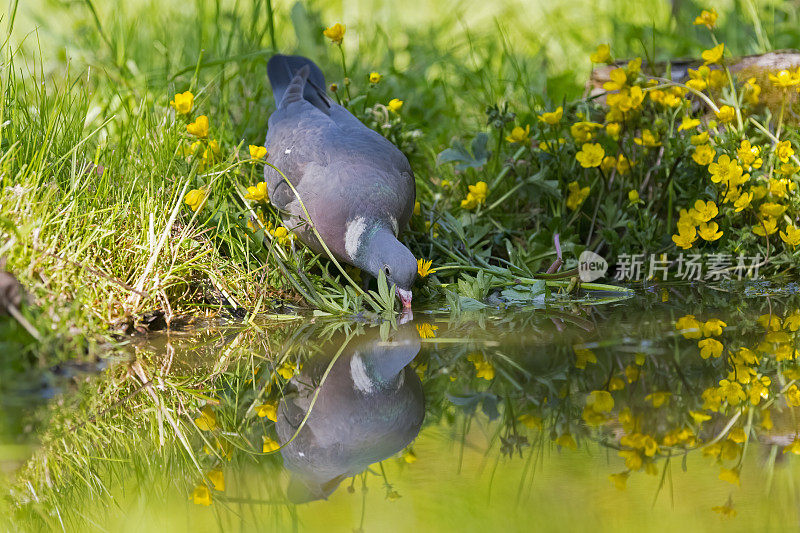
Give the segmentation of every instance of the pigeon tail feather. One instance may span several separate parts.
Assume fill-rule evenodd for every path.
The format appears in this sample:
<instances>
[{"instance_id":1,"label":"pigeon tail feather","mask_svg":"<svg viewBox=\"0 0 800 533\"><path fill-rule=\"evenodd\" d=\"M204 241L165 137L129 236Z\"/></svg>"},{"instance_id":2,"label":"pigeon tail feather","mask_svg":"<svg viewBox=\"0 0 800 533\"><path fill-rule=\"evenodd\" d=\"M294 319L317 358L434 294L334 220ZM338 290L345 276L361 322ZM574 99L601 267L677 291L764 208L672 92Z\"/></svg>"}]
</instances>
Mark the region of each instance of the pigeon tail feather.
<instances>
[{"instance_id":1,"label":"pigeon tail feather","mask_svg":"<svg viewBox=\"0 0 800 533\"><path fill-rule=\"evenodd\" d=\"M292 98L300 96L328 115L332 103L326 93L326 84L324 76L319 68L313 61L301 56L289 56L276 54L268 62L267 71L276 104L279 108L283 106L286 95L290 88L301 91ZM294 86L297 76L303 68L307 70L299 89Z\"/></svg>"}]
</instances>

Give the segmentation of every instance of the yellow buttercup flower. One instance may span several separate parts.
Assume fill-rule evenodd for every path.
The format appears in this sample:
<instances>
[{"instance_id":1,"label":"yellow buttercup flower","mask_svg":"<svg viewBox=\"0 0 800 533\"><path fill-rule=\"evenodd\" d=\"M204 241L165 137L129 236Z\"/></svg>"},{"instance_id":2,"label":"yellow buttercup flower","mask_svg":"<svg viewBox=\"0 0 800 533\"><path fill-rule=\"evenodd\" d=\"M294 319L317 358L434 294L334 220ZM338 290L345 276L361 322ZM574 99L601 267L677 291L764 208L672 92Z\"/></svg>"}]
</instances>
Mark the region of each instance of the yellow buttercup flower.
<instances>
[{"instance_id":1,"label":"yellow buttercup flower","mask_svg":"<svg viewBox=\"0 0 800 533\"><path fill-rule=\"evenodd\" d=\"M712 163L716 154L715 150L708 144L703 144L696 147L692 155L692 159L699 165L706 166Z\"/></svg>"},{"instance_id":2,"label":"yellow buttercup flower","mask_svg":"<svg viewBox=\"0 0 800 533\"><path fill-rule=\"evenodd\" d=\"M637 190L633 189L628 192L628 197L630 205L631 204L638 204L641 200L640 201L640 196Z\"/></svg>"},{"instance_id":3,"label":"yellow buttercup flower","mask_svg":"<svg viewBox=\"0 0 800 533\"><path fill-rule=\"evenodd\" d=\"M170 106L175 109L177 113L182 114L186 114L190 113L193 107L194 95L191 91L184 92L175 94L174 99L170 102Z\"/></svg>"},{"instance_id":4,"label":"yellow buttercup flower","mask_svg":"<svg viewBox=\"0 0 800 533\"><path fill-rule=\"evenodd\" d=\"M690 136L690 141L693 146L697 146L709 143L709 133L705 131L695 135Z\"/></svg>"},{"instance_id":5,"label":"yellow buttercup flower","mask_svg":"<svg viewBox=\"0 0 800 533\"><path fill-rule=\"evenodd\" d=\"M575 156L583 168L590 168L600 166L601 163L605 154L604 150L600 144L596 143L584 143L581 151L577 152Z\"/></svg>"},{"instance_id":6,"label":"yellow buttercup flower","mask_svg":"<svg viewBox=\"0 0 800 533\"><path fill-rule=\"evenodd\" d=\"M791 225L787 225L785 232L781 231L780 234L780 238L786 243L794 247L800 244L800 228L795 227Z\"/></svg>"},{"instance_id":7,"label":"yellow buttercup flower","mask_svg":"<svg viewBox=\"0 0 800 533\"><path fill-rule=\"evenodd\" d=\"M740 146L737 150L737 156L742 165L757 169L761 167L763 162L760 157L761 150L759 146L753 146L748 139L743 139L740 144Z\"/></svg>"},{"instance_id":8,"label":"yellow buttercup flower","mask_svg":"<svg viewBox=\"0 0 800 533\"><path fill-rule=\"evenodd\" d=\"M756 83L756 79L753 77L747 80L744 87L745 91L744 94L745 100L749 105L754 106L758 105L760 100L761 87Z\"/></svg>"},{"instance_id":9,"label":"yellow buttercup flower","mask_svg":"<svg viewBox=\"0 0 800 533\"><path fill-rule=\"evenodd\" d=\"M678 128L678 131L682 131L695 128L701 125L700 119L692 118L688 115L684 115L681 123Z\"/></svg>"},{"instance_id":10,"label":"yellow buttercup flower","mask_svg":"<svg viewBox=\"0 0 800 533\"><path fill-rule=\"evenodd\" d=\"M629 173L632 165L632 162L622 154L619 154L616 167L618 172L622 175L625 175Z\"/></svg>"},{"instance_id":11,"label":"yellow buttercup flower","mask_svg":"<svg viewBox=\"0 0 800 533\"><path fill-rule=\"evenodd\" d=\"M722 59L724 51L724 43L719 44L711 49L703 51L701 55L705 65L717 63Z\"/></svg>"},{"instance_id":12,"label":"yellow buttercup flower","mask_svg":"<svg viewBox=\"0 0 800 533\"><path fill-rule=\"evenodd\" d=\"M591 62L596 63L612 63L613 59L610 52L610 46L607 44L599 44L595 52L590 55Z\"/></svg>"},{"instance_id":13,"label":"yellow buttercup flower","mask_svg":"<svg viewBox=\"0 0 800 533\"><path fill-rule=\"evenodd\" d=\"M674 243L678 246L683 249L687 249L691 248L693 244L697 239L697 232L696 228L693 227L689 228L680 228L678 234L672 235L672 239Z\"/></svg>"},{"instance_id":14,"label":"yellow buttercup flower","mask_svg":"<svg viewBox=\"0 0 800 533\"><path fill-rule=\"evenodd\" d=\"M607 124L605 128L608 135L614 140L618 140L620 132L621 126L618 122L612 122Z\"/></svg>"},{"instance_id":15,"label":"yellow buttercup flower","mask_svg":"<svg viewBox=\"0 0 800 533\"><path fill-rule=\"evenodd\" d=\"M273 421L273 422L277 420L277 402L268 402L270 403L263 404L255 408L256 414L261 418L265 417Z\"/></svg>"},{"instance_id":16,"label":"yellow buttercup flower","mask_svg":"<svg viewBox=\"0 0 800 533\"><path fill-rule=\"evenodd\" d=\"M716 217L719 211L715 202L710 200L707 203L701 200L697 200L694 205L694 209L696 210L695 219L699 222L707 222Z\"/></svg>"},{"instance_id":17,"label":"yellow buttercup flower","mask_svg":"<svg viewBox=\"0 0 800 533\"><path fill-rule=\"evenodd\" d=\"M698 234L703 240L711 242L719 239L724 233L719 229L717 222L704 222L699 225L697 231Z\"/></svg>"},{"instance_id":18,"label":"yellow buttercup flower","mask_svg":"<svg viewBox=\"0 0 800 533\"><path fill-rule=\"evenodd\" d=\"M341 44L346 31L346 25L339 23L337 23L323 30L323 35L329 39L335 44Z\"/></svg>"},{"instance_id":19,"label":"yellow buttercup flower","mask_svg":"<svg viewBox=\"0 0 800 533\"><path fill-rule=\"evenodd\" d=\"M279 245L285 245L290 243L293 237L292 233L289 233L288 229L282 226L280 226L271 231L272 235Z\"/></svg>"},{"instance_id":20,"label":"yellow buttercup flower","mask_svg":"<svg viewBox=\"0 0 800 533\"><path fill-rule=\"evenodd\" d=\"M617 159L612 156L607 156L603 158L603 159L600 165L601 170L608 172L615 168L617 163Z\"/></svg>"},{"instance_id":21,"label":"yellow buttercup flower","mask_svg":"<svg viewBox=\"0 0 800 533\"><path fill-rule=\"evenodd\" d=\"M193 189L187 193L184 199L184 203L188 205L193 211L197 211L201 208L208 196L207 190L202 189Z\"/></svg>"},{"instance_id":22,"label":"yellow buttercup flower","mask_svg":"<svg viewBox=\"0 0 800 533\"><path fill-rule=\"evenodd\" d=\"M784 213L786 209L786 206L773 202L767 202L759 206L759 213L765 216L774 217L778 217Z\"/></svg>"},{"instance_id":23,"label":"yellow buttercup flower","mask_svg":"<svg viewBox=\"0 0 800 533\"><path fill-rule=\"evenodd\" d=\"M465 209L472 209L485 202L488 194L488 186L485 181L480 181L474 185L469 185L468 187L469 191L466 199L461 201L461 207Z\"/></svg>"},{"instance_id":24,"label":"yellow buttercup flower","mask_svg":"<svg viewBox=\"0 0 800 533\"><path fill-rule=\"evenodd\" d=\"M287 361L282 364L276 369L276 373L286 380L290 380L301 367L302 369L302 364L298 366L297 364Z\"/></svg>"},{"instance_id":25,"label":"yellow buttercup flower","mask_svg":"<svg viewBox=\"0 0 800 533\"><path fill-rule=\"evenodd\" d=\"M526 125L525 129L516 125L511 132L505 139L511 143L516 143L525 144L529 142L530 125Z\"/></svg>"},{"instance_id":26,"label":"yellow buttercup flower","mask_svg":"<svg viewBox=\"0 0 800 533\"><path fill-rule=\"evenodd\" d=\"M373 84L376 84L380 82L382 78L381 74L377 72L373 72L369 74L369 82Z\"/></svg>"},{"instance_id":27,"label":"yellow buttercup flower","mask_svg":"<svg viewBox=\"0 0 800 533\"><path fill-rule=\"evenodd\" d=\"M718 158L717 162L709 164L708 169L713 183L726 183L731 182L738 183L743 174L743 169L736 161L731 159L727 154L723 154Z\"/></svg>"},{"instance_id":28,"label":"yellow buttercup flower","mask_svg":"<svg viewBox=\"0 0 800 533\"><path fill-rule=\"evenodd\" d=\"M593 129L602 128L602 124L591 122L581 121L573 124L570 128L570 132L577 143L585 143L591 140Z\"/></svg>"},{"instance_id":29,"label":"yellow buttercup flower","mask_svg":"<svg viewBox=\"0 0 800 533\"><path fill-rule=\"evenodd\" d=\"M717 118L724 123L728 123L732 122L735 118L735 109L732 107L727 105L723 105L716 114Z\"/></svg>"},{"instance_id":30,"label":"yellow buttercup flower","mask_svg":"<svg viewBox=\"0 0 800 533\"><path fill-rule=\"evenodd\" d=\"M775 86L779 88L786 89L796 86L800 83L800 77L798 77L786 69L778 71L777 75L771 74L768 75L770 82Z\"/></svg>"},{"instance_id":31,"label":"yellow buttercup flower","mask_svg":"<svg viewBox=\"0 0 800 533\"><path fill-rule=\"evenodd\" d=\"M634 138L634 142L638 145L649 147L656 147L661 146L661 144L655 134L654 134L648 129L643 129L640 137Z\"/></svg>"},{"instance_id":32,"label":"yellow buttercup flower","mask_svg":"<svg viewBox=\"0 0 800 533\"><path fill-rule=\"evenodd\" d=\"M251 158L256 160L265 159L268 155L266 147L262 146L253 145L249 145L249 151Z\"/></svg>"},{"instance_id":33,"label":"yellow buttercup flower","mask_svg":"<svg viewBox=\"0 0 800 533\"><path fill-rule=\"evenodd\" d=\"M744 209L750 206L753 199L753 193L742 193L734 202L735 212L740 212Z\"/></svg>"},{"instance_id":34,"label":"yellow buttercup flower","mask_svg":"<svg viewBox=\"0 0 800 533\"><path fill-rule=\"evenodd\" d=\"M777 230L777 219L770 217L765 218L761 219L760 223L754 226L752 230L754 234L761 236L766 236L774 234Z\"/></svg>"},{"instance_id":35,"label":"yellow buttercup flower","mask_svg":"<svg viewBox=\"0 0 800 533\"><path fill-rule=\"evenodd\" d=\"M432 273L436 272L436 269L431 268L432 260L426 260L421 258L417 260L418 268L418 275L422 278L426 277Z\"/></svg>"},{"instance_id":36,"label":"yellow buttercup flower","mask_svg":"<svg viewBox=\"0 0 800 533\"><path fill-rule=\"evenodd\" d=\"M550 125L555 125L559 123L563 115L563 107L559 106L555 111L542 113L542 114L538 116L539 121L543 122Z\"/></svg>"},{"instance_id":37,"label":"yellow buttercup flower","mask_svg":"<svg viewBox=\"0 0 800 533\"><path fill-rule=\"evenodd\" d=\"M269 200L267 186L266 182L261 181L255 186L247 187L247 192L244 199L251 200L257 202L263 202L265 203Z\"/></svg>"},{"instance_id":38,"label":"yellow buttercup flower","mask_svg":"<svg viewBox=\"0 0 800 533\"><path fill-rule=\"evenodd\" d=\"M690 79L686 83L687 86L697 91L704 91L707 87L707 80L710 74L710 69L704 65L696 69L686 69Z\"/></svg>"},{"instance_id":39,"label":"yellow buttercup flower","mask_svg":"<svg viewBox=\"0 0 800 533\"><path fill-rule=\"evenodd\" d=\"M625 70L621 68L616 68L609 73L609 77L611 81L603 83L603 89L607 91L615 91L624 88L627 83L627 75Z\"/></svg>"},{"instance_id":40,"label":"yellow buttercup flower","mask_svg":"<svg viewBox=\"0 0 800 533\"><path fill-rule=\"evenodd\" d=\"M704 25L710 30L714 29L717 21L718 15L717 11L713 7L710 11L706 10L702 10L700 15L696 17L693 23L695 25Z\"/></svg>"},{"instance_id":41,"label":"yellow buttercup flower","mask_svg":"<svg viewBox=\"0 0 800 533\"><path fill-rule=\"evenodd\" d=\"M207 138L209 131L209 118L205 115L201 115L192 123L188 124L186 127L188 133L199 138Z\"/></svg>"},{"instance_id":42,"label":"yellow buttercup flower","mask_svg":"<svg viewBox=\"0 0 800 533\"><path fill-rule=\"evenodd\" d=\"M778 143L776 147L776 154L782 163L787 163L792 155L794 155L794 151L789 140Z\"/></svg>"},{"instance_id":43,"label":"yellow buttercup flower","mask_svg":"<svg viewBox=\"0 0 800 533\"><path fill-rule=\"evenodd\" d=\"M579 207L590 193L590 187L588 186L581 188L577 181L572 181L568 186L569 195L566 201L566 206L573 211Z\"/></svg>"},{"instance_id":44,"label":"yellow buttercup flower","mask_svg":"<svg viewBox=\"0 0 800 533\"><path fill-rule=\"evenodd\" d=\"M390 101L387 106L392 112L398 113L399 111L402 107L405 101L395 98L391 100Z\"/></svg>"}]
</instances>

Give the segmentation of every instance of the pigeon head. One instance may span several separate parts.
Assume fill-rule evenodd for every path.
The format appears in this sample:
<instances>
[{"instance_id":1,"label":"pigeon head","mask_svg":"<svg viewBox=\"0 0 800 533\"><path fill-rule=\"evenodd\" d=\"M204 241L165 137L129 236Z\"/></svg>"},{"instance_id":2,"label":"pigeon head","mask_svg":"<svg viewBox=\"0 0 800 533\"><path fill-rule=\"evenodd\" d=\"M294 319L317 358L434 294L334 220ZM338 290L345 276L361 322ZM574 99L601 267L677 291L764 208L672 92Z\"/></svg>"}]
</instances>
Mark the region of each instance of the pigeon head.
<instances>
[{"instance_id":1,"label":"pigeon head","mask_svg":"<svg viewBox=\"0 0 800 533\"><path fill-rule=\"evenodd\" d=\"M384 229L379 229L368 236L363 247L363 269L377 278L382 270L385 274L389 285L395 285L397 294L405 308L410 308L412 296L411 289L417 275L417 261L414 256L394 235L391 231Z\"/></svg>"}]
</instances>

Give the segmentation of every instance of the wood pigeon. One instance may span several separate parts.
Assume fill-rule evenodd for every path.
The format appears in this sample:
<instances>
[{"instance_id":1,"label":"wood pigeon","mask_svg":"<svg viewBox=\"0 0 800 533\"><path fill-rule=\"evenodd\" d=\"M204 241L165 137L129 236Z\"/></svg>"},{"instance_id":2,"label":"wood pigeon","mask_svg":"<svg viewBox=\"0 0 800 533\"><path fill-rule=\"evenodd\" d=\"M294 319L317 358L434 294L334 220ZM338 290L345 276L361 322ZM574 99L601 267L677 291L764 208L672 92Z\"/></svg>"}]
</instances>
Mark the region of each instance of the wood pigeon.
<instances>
[{"instance_id":1,"label":"wood pigeon","mask_svg":"<svg viewBox=\"0 0 800 533\"><path fill-rule=\"evenodd\" d=\"M276 430L281 444L288 443L310 408L312 412L295 439L281 449L285 467L292 473L286 494L293 503L300 503L326 498L347 478L362 472L370 465L397 453L413 441L420 430L425 414L423 389L417 373L408 366L421 348L420 338L413 324L403 325L383 342L377 327L350 342L333 365L311 409L311 402L330 361L338 346L333 342L329 354L313 357L290 382L291 391L280 401L277 412Z\"/></svg>"},{"instance_id":2,"label":"wood pigeon","mask_svg":"<svg viewBox=\"0 0 800 533\"><path fill-rule=\"evenodd\" d=\"M376 277L383 271L389 283L394 285L404 308L411 308L411 288L417 274L416 258L397 238L409 222L415 202L415 181L409 162L402 152L384 137L367 127L346 109L327 96L325 78L317 65L305 57L276 55L268 62L268 74L277 108L269 118L265 145L270 162L283 172L296 190L324 242L337 259L355 266ZM300 201L278 172L266 165L265 178L271 202L284 213L284 220L307 245L320 254L325 252L308 225Z\"/></svg>"}]
</instances>

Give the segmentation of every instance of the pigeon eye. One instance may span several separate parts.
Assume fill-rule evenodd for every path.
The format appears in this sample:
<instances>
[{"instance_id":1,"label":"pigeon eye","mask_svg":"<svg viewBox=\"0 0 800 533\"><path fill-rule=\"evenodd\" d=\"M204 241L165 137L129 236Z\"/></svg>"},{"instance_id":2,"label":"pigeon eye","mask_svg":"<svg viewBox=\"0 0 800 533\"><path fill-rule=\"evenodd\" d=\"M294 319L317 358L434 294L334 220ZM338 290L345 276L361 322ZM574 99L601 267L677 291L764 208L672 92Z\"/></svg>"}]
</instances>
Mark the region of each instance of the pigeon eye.
<instances>
[{"instance_id":1,"label":"pigeon eye","mask_svg":"<svg viewBox=\"0 0 800 533\"><path fill-rule=\"evenodd\" d=\"M384 272L387 277L388 277L391 275L391 271L389 267L388 266L384 266Z\"/></svg>"}]
</instances>

